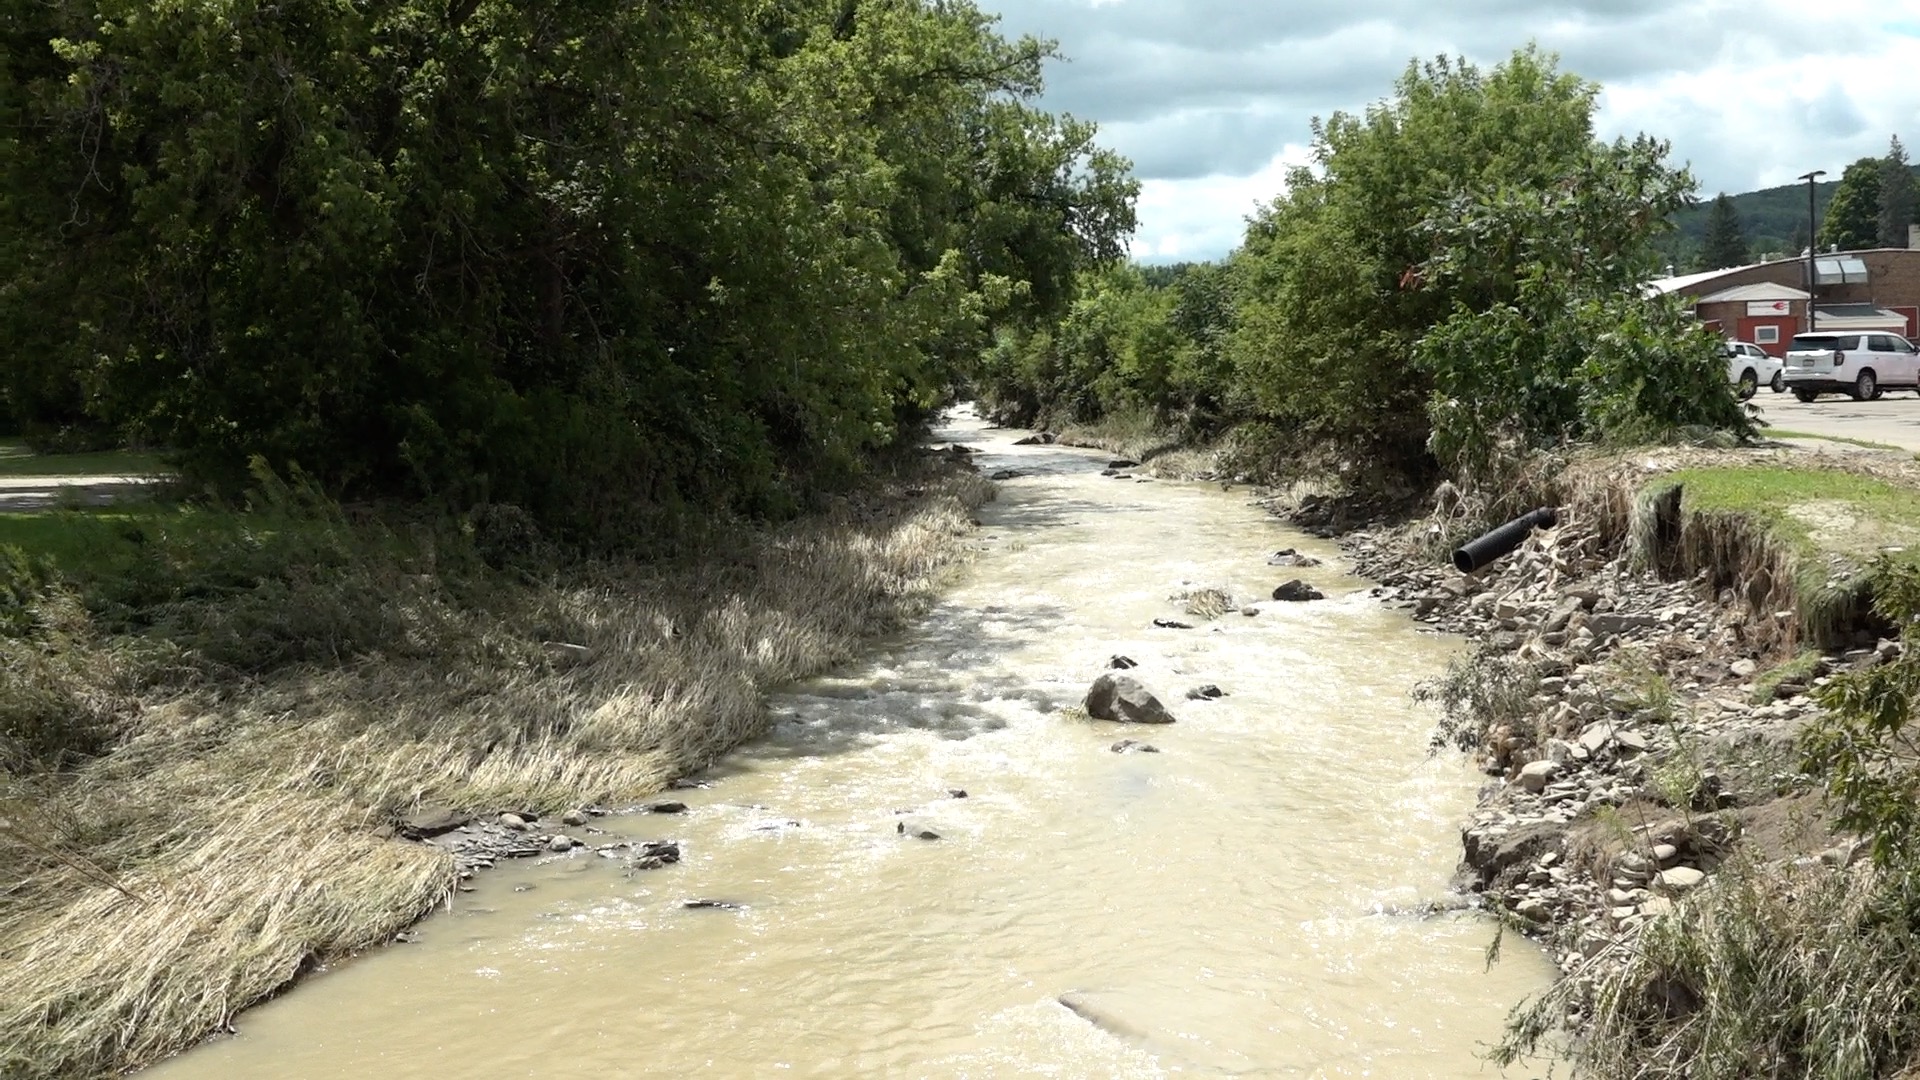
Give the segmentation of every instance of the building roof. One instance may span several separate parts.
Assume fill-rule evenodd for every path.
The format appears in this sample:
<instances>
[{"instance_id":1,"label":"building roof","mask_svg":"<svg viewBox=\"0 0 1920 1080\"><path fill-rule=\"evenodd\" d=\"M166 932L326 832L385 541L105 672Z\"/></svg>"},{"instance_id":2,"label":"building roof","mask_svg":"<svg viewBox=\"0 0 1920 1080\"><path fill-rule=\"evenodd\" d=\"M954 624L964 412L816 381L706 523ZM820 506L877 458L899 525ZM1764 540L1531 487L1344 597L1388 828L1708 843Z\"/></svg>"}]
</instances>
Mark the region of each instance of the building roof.
<instances>
[{"instance_id":1,"label":"building roof","mask_svg":"<svg viewBox=\"0 0 1920 1080\"><path fill-rule=\"evenodd\" d=\"M1817 305L1814 316L1814 330L1819 331L1854 330L1860 331L1883 330L1905 333L1906 318L1899 313L1887 310L1870 303Z\"/></svg>"},{"instance_id":2,"label":"building roof","mask_svg":"<svg viewBox=\"0 0 1920 1080\"><path fill-rule=\"evenodd\" d=\"M1771 282L1764 282L1734 287L1702 297L1696 302L1705 303L1756 301L1800 301L1808 299L1808 293L1799 289Z\"/></svg>"},{"instance_id":3,"label":"building roof","mask_svg":"<svg viewBox=\"0 0 1920 1080\"><path fill-rule=\"evenodd\" d=\"M1709 282L1719 277L1750 269L1763 264L1750 264L1744 266L1725 268L1686 275L1657 279L1649 282L1646 287L1649 292L1657 295L1678 292Z\"/></svg>"}]
</instances>

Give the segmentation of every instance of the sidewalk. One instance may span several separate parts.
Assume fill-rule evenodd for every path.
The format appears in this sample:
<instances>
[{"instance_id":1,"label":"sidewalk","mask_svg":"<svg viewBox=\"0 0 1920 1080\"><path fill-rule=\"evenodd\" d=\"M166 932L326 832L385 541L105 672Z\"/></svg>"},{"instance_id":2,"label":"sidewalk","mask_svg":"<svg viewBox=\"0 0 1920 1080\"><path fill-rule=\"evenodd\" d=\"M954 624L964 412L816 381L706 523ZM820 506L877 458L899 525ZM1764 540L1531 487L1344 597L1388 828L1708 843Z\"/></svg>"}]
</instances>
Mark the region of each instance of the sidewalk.
<instances>
[{"instance_id":1,"label":"sidewalk","mask_svg":"<svg viewBox=\"0 0 1920 1080\"><path fill-rule=\"evenodd\" d=\"M0 477L0 512L30 511L65 506L97 507L110 504L151 486L165 478L148 475L81 475L77 476Z\"/></svg>"}]
</instances>

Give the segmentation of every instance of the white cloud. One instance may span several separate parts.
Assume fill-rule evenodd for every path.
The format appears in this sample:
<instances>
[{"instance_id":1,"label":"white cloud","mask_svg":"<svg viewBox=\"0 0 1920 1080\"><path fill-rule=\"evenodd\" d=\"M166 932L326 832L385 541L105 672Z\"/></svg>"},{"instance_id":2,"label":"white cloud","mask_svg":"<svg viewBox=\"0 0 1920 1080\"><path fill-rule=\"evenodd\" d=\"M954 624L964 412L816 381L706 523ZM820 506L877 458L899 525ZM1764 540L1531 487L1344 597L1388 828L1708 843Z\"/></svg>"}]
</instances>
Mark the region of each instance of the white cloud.
<instances>
[{"instance_id":1,"label":"white cloud","mask_svg":"<svg viewBox=\"0 0 1920 1080\"><path fill-rule=\"evenodd\" d=\"M1305 160L1311 117L1361 109L1386 96L1406 62L1448 52L1491 66L1531 40L1562 55L1562 68L1604 83L1596 125L1603 138L1645 132L1671 141L1675 158L1690 164L1706 195L1780 185L1815 167L1836 176L1851 160L1884 152L1889 134L1900 133L1920 158L1920 0L1825 0L1815 8L1794 0L1353 0L1340 5L1263 4L1239 0L981 0L1005 15L1004 30L1055 38L1071 62L1051 67L1046 105L1103 123L1103 141L1136 160L1142 186L1135 257L1152 261L1217 258L1239 243L1245 216L1280 192L1286 165Z\"/></svg>"},{"instance_id":2,"label":"white cloud","mask_svg":"<svg viewBox=\"0 0 1920 1080\"><path fill-rule=\"evenodd\" d=\"M1143 178L1138 207L1140 226L1133 240L1131 255L1142 262L1196 261L1217 258L1241 242L1245 219L1283 191L1286 171L1309 160L1305 145L1288 144L1257 170L1247 175L1215 175L1181 180Z\"/></svg>"}]
</instances>

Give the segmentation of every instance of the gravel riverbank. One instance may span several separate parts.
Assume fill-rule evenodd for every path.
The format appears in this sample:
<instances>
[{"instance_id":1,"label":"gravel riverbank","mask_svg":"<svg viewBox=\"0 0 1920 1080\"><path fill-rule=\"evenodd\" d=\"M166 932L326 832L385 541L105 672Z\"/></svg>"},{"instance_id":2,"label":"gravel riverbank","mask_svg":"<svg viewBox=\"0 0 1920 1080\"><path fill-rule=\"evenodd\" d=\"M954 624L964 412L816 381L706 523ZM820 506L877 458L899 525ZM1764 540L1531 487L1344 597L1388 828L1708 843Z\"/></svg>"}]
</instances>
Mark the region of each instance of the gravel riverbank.
<instances>
[{"instance_id":1,"label":"gravel riverbank","mask_svg":"<svg viewBox=\"0 0 1920 1080\"><path fill-rule=\"evenodd\" d=\"M1711 888L1720 867L1735 856L1767 864L1848 866L1864 854L1858 842L1830 831L1817 793L1798 769L1797 738L1819 709L1809 694L1839 670L1873 666L1899 654L1899 644L1862 635L1845 651L1782 662L1774 627L1756 630L1755 617L1731 590L1714 590L1706 574L1671 582L1634 568L1632 559L1577 519L1534 535L1520 550L1475 575L1463 575L1422 549L1419 528L1360 530L1339 537L1357 573L1379 582L1373 594L1439 631L1466 635L1475 649L1446 679L1423 690L1443 711L1435 749L1465 749L1490 778L1463 829L1458 886L1544 946L1574 987L1572 1021L1577 1025L1595 979L1630 952L1641 929L1695 891Z\"/></svg>"}]
</instances>

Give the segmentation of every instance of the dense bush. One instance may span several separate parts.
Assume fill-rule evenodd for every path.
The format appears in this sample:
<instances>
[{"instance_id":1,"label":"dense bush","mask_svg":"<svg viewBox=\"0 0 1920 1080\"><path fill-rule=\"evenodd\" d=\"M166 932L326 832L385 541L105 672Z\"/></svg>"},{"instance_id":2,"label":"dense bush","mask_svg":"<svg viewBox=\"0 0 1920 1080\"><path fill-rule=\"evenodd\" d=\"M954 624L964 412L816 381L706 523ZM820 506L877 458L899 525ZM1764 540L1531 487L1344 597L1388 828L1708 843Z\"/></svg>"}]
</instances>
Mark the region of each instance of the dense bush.
<instances>
[{"instance_id":1,"label":"dense bush","mask_svg":"<svg viewBox=\"0 0 1920 1080\"><path fill-rule=\"evenodd\" d=\"M1065 309L1077 267L1115 257L1133 218L1125 163L1094 147L1092 127L1031 108L1049 45L1002 39L972 4L905 0L724 0L700 5L408 0L381 5L173 4L150 0L0 0L0 341L7 342L6 394L29 427L57 433L91 426L176 447L190 473L237 491L255 453L280 470L295 463L337 495L394 494L524 506L558 534L615 539L647 531L685 502L775 514L803 496L809 481L844 471L942 394L955 359L976 354L993 326L1053 317Z\"/></svg>"},{"instance_id":2,"label":"dense bush","mask_svg":"<svg viewBox=\"0 0 1920 1080\"><path fill-rule=\"evenodd\" d=\"M1215 431L1227 414L1224 395L1231 378L1222 350L1232 311L1225 270L1215 265L1185 265L1151 274L1132 265L1083 272L1072 307L1052 326L1003 328L983 356L976 373L976 387L1008 423L1031 424L1047 420L1085 422L1116 413L1143 413L1160 423L1201 432Z\"/></svg>"}]
</instances>

